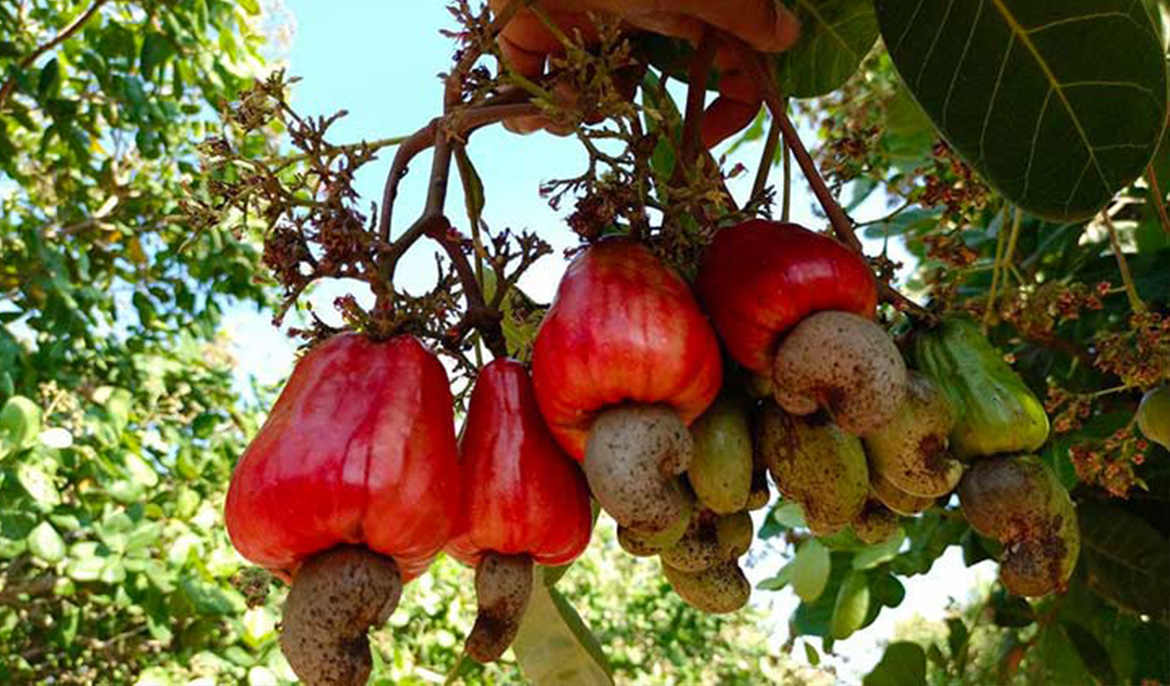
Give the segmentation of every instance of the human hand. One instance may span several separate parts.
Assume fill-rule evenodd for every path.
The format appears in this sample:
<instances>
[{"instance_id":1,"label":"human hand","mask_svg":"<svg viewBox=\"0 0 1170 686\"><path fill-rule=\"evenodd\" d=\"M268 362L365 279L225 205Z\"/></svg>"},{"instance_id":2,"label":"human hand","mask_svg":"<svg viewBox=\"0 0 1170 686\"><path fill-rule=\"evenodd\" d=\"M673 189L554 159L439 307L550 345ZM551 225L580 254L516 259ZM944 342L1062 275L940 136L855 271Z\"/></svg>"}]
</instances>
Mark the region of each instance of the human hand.
<instances>
[{"instance_id":1,"label":"human hand","mask_svg":"<svg viewBox=\"0 0 1170 686\"><path fill-rule=\"evenodd\" d=\"M539 0L539 6L562 30L570 34L576 30L588 44L597 40L595 26L587 13L600 12L616 15L631 27L687 40L693 45L698 44L707 25L722 30L739 38L759 52L780 52L791 46L798 37L800 23L792 13L775 0ZM723 72L718 85L721 94L706 111L701 129L703 143L709 148L748 125L760 110L761 96L730 46L721 46L715 57L715 65ZM523 9L505 26L498 39L503 56L519 74L535 78L544 72L548 56L563 51L563 47L531 9ZM509 129L518 132L528 132L547 127L544 117L528 117L505 122ZM492 11L498 12L508 5L511 0L490 0Z\"/></svg>"}]
</instances>

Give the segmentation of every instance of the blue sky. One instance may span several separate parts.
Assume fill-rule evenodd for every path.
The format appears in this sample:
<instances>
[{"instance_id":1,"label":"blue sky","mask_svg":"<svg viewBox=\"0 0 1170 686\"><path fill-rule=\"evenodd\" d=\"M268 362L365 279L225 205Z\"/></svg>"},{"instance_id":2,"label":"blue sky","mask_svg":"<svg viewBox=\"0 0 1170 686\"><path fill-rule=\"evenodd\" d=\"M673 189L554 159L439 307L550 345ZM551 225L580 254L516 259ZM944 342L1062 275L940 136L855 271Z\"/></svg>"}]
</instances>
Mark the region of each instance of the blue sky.
<instances>
[{"instance_id":1,"label":"blue sky","mask_svg":"<svg viewBox=\"0 0 1170 686\"><path fill-rule=\"evenodd\" d=\"M344 108L350 114L332 129L334 143L407 134L422 126L441 109L441 84L437 75L448 67L454 44L438 31L452 24L443 2L388 2L384 0L285 0L296 24L288 60L289 73L303 79L294 92L294 104L302 115L327 115ZM539 262L520 285L540 302L550 300L564 265L559 250L576 242L563 220L537 193L541 181L578 175L587 160L575 141L543 134L516 136L496 127L476 133L468 147L487 189L485 219L490 226L535 230L553 245L557 253ZM957 549L952 549L928 576L906 580L907 600L898 610L885 610L875 625L836 646L842 657L830 659L844 680L854 682L880 658L882 640L888 640L896 624L917 614L940 620L953 593L966 594L975 582L985 583L994 577L994 565L985 562L970 571L964 568ZM270 324L270 314L237 309L229 312L226 327L233 337L242 380L252 376L265 383L277 383L290 372L294 345ZM430 157L420 156L402 185L395 211L396 231L401 231L421 210ZM786 619L797 603L790 590L777 593L755 592L753 602L772 609L775 625L774 641L777 646L787 638ZM434 270L429 251L416 248L399 272L404 286L418 290L426 286ZM357 179L366 209L380 194L392 151L366 167ZM324 285L311 295L316 311L328 321L333 314L332 301L340 293L351 291L364 296L363 286L341 283ZM793 220L816 229L824 225L813 213L813 199L799 182L792 206ZM753 582L771 576L785 561L772 554L748 571ZM757 143L743 146L729 162L728 168L740 161L753 171L761 151ZM458 226L463 201L457 178L453 176L447 210ZM883 201L874 198L854 214L861 220L885 214ZM752 180L747 173L728 184L741 201L746 197ZM870 253L880 251L880 243L869 244ZM907 259L903 251L895 250L894 259ZM803 661L803 651L796 650L793 656Z\"/></svg>"}]
</instances>

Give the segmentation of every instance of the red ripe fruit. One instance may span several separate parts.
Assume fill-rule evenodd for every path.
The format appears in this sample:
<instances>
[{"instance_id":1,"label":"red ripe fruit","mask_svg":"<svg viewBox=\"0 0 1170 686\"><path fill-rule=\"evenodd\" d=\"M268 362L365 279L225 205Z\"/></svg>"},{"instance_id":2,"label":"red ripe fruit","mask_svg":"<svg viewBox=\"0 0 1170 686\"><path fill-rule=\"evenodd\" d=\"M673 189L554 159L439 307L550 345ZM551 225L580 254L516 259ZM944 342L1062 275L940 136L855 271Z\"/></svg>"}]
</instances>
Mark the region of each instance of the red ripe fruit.
<instances>
[{"instance_id":1,"label":"red ripe fruit","mask_svg":"<svg viewBox=\"0 0 1170 686\"><path fill-rule=\"evenodd\" d=\"M302 357L266 421L235 468L226 503L226 525L233 543L243 556L293 582L286 609L280 643L295 671L308 683L364 684L371 665L368 650L352 650L371 624L384 622L397 604L402 585L422 572L450 537L458 512L460 486L451 396L447 376L440 362L414 338L403 336L379 343L359 334L341 334L321 344ZM342 598L340 605L327 605L331 598Z\"/></svg>"},{"instance_id":2,"label":"red ripe fruit","mask_svg":"<svg viewBox=\"0 0 1170 686\"><path fill-rule=\"evenodd\" d=\"M864 259L830 237L810 231L796 224L752 220L718 232L709 248L696 282L696 290L731 356L742 365L762 376L770 376L774 356L783 334L811 314L822 311L844 311L872 319L875 314L877 295L876 283Z\"/></svg>"},{"instance_id":3,"label":"red ripe fruit","mask_svg":"<svg viewBox=\"0 0 1170 686\"><path fill-rule=\"evenodd\" d=\"M546 566L565 565L577 558L588 546L592 525L592 511L587 483L577 464L556 444L539 412L529 376L522 363L501 358L484 367L475 383L461 442L463 491L462 505L455 535L446 550L461 562L475 566L479 616L467 642L467 653L483 663L497 659L513 640L531 590L533 562Z\"/></svg>"},{"instance_id":4,"label":"red ripe fruit","mask_svg":"<svg viewBox=\"0 0 1170 686\"><path fill-rule=\"evenodd\" d=\"M692 445L687 426L711 404L721 386L722 372L718 341L685 282L642 245L626 239L606 239L585 250L569 266L534 343L533 376L539 406L555 438L575 458L582 461L593 495L622 526L648 532L660 531L674 523L687 505L675 478L688 467Z\"/></svg>"},{"instance_id":5,"label":"red ripe fruit","mask_svg":"<svg viewBox=\"0 0 1170 686\"><path fill-rule=\"evenodd\" d=\"M883 329L872 322L877 304L877 285L864 258L830 238L792 224L755 220L719 231L710 246L696 283L697 291L732 357L757 374L770 379L777 404L792 414L806 415L825 408L843 430L860 436L881 428L893 417L905 393L907 381L905 365L893 341Z\"/></svg>"}]
</instances>

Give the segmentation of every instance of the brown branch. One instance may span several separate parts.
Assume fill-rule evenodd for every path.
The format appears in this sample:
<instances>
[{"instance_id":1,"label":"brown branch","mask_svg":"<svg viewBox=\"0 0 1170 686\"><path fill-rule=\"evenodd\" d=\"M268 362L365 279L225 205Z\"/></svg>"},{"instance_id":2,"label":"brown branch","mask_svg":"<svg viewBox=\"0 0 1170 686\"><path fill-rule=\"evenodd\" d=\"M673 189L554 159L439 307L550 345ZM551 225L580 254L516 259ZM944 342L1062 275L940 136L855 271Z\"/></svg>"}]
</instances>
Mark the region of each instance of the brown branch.
<instances>
[{"instance_id":1,"label":"brown branch","mask_svg":"<svg viewBox=\"0 0 1170 686\"><path fill-rule=\"evenodd\" d=\"M379 236L383 242L390 243L393 210L400 182L407 172L409 163L419 154L435 145L438 136L448 137L446 132L453 136L462 138L485 126L510 118L539 114L540 110L536 104L529 102L499 104L494 99L482 105L466 110L458 110L446 116L436 118L407 138L398 147L384 188L378 228ZM416 231L411 243L423 234Z\"/></svg>"},{"instance_id":2,"label":"brown branch","mask_svg":"<svg viewBox=\"0 0 1170 686\"><path fill-rule=\"evenodd\" d=\"M1151 161L1147 166L1146 174L1150 192L1153 198L1164 232L1170 235L1170 217L1167 212L1164 196L1161 190L1153 163Z\"/></svg>"},{"instance_id":3,"label":"brown branch","mask_svg":"<svg viewBox=\"0 0 1170 686\"><path fill-rule=\"evenodd\" d=\"M20 61L17 66L16 74L27 69L41 56L67 40L83 27L109 0L97 0L82 14L60 32L52 39L43 45L35 49ZM1 111L17 85L15 72L0 88L0 109Z\"/></svg>"},{"instance_id":4,"label":"brown branch","mask_svg":"<svg viewBox=\"0 0 1170 686\"><path fill-rule=\"evenodd\" d=\"M680 169L690 170L701 146L701 128L704 115L707 82L715 56L717 41L713 30L704 29L698 47L691 60L689 70L689 82L680 155Z\"/></svg>"},{"instance_id":5,"label":"brown branch","mask_svg":"<svg viewBox=\"0 0 1170 686\"><path fill-rule=\"evenodd\" d=\"M757 53L745 43L737 38L728 36L727 40L735 47L764 98L775 122L779 125L783 138L790 149L826 215L838 239L857 252L862 252L862 244L855 234L851 221L837 202L821 176L815 162L805 147L787 113L787 107L767 65L764 56Z\"/></svg>"},{"instance_id":6,"label":"brown branch","mask_svg":"<svg viewBox=\"0 0 1170 686\"><path fill-rule=\"evenodd\" d=\"M779 144L780 134L780 128L776 121L773 121L768 133L750 198L755 199L761 197L766 187L771 169L775 162L776 150Z\"/></svg>"},{"instance_id":7,"label":"brown branch","mask_svg":"<svg viewBox=\"0 0 1170 686\"><path fill-rule=\"evenodd\" d=\"M1122 250L1116 228L1107 210L1103 210L1101 215L1107 230L1111 247L1117 262L1131 309L1135 313L1145 312L1146 307L1139 295L1125 256Z\"/></svg>"},{"instance_id":8,"label":"brown branch","mask_svg":"<svg viewBox=\"0 0 1170 686\"><path fill-rule=\"evenodd\" d=\"M788 149L792 152L805 177L826 214L838 239L853 251L864 257L863 245L854 230L852 222L833 196L820 174L815 162L805 147L787 113L787 106L767 64L765 56L757 53L748 45L736 37L725 35L725 40L734 47L739 54L741 63L747 66L768 107ZM911 300L888 284L879 280L878 288L881 301L890 304L897 310L911 314L932 324L938 321L935 315Z\"/></svg>"}]
</instances>

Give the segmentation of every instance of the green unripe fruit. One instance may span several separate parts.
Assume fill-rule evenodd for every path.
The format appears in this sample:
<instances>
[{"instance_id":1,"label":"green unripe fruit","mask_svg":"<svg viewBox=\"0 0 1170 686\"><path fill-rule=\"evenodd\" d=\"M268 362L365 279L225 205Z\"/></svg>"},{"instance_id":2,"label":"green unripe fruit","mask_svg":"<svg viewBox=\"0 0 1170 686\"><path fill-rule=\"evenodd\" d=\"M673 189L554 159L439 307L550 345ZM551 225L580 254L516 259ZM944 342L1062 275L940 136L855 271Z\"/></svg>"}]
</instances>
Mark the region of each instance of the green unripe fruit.
<instances>
[{"instance_id":1,"label":"green unripe fruit","mask_svg":"<svg viewBox=\"0 0 1170 686\"><path fill-rule=\"evenodd\" d=\"M751 590L749 582L736 561L728 561L698 572L687 572L673 568L669 564L663 563L663 572L675 592L688 604L706 613L719 614L734 612L747 604Z\"/></svg>"},{"instance_id":2,"label":"green unripe fruit","mask_svg":"<svg viewBox=\"0 0 1170 686\"><path fill-rule=\"evenodd\" d=\"M1004 547L1000 570L1001 581L1012 593L1025 596L1041 596L1064 588L1075 567L1080 545L1075 509L1069 496L1049 466L1034 456L1002 456L976 463L964 476L958 489L963 512L973 529L982 535L998 539Z\"/></svg>"},{"instance_id":3,"label":"green unripe fruit","mask_svg":"<svg viewBox=\"0 0 1170 686\"><path fill-rule=\"evenodd\" d=\"M754 531L750 516L745 512L720 517L709 511L697 511L692 518L689 528L677 543L662 550L660 556L664 563L680 571L698 572L729 560L737 559L749 549Z\"/></svg>"},{"instance_id":4,"label":"green unripe fruit","mask_svg":"<svg viewBox=\"0 0 1170 686\"><path fill-rule=\"evenodd\" d=\"M892 536L898 528L898 515L876 500L870 500L852 524L853 531L862 542L871 545L883 542Z\"/></svg>"},{"instance_id":5,"label":"green unripe fruit","mask_svg":"<svg viewBox=\"0 0 1170 686\"><path fill-rule=\"evenodd\" d=\"M1144 395L1137 413L1137 422L1142 434L1148 439L1157 443L1166 449L1170 451L1170 387L1164 386L1159 388L1151 390Z\"/></svg>"},{"instance_id":6,"label":"green unripe fruit","mask_svg":"<svg viewBox=\"0 0 1170 686\"><path fill-rule=\"evenodd\" d=\"M684 494L684 502L681 515L667 528L659 532L648 533L618 525L617 538L620 545L624 550L632 555L640 557L651 557L676 544L684 535L690 526L695 506L694 498L685 487L680 487L680 491Z\"/></svg>"},{"instance_id":7,"label":"green unripe fruit","mask_svg":"<svg viewBox=\"0 0 1170 686\"><path fill-rule=\"evenodd\" d=\"M948 396L956 412L956 423L950 437L951 448L960 459L969 460L992 455L1034 451L1047 441L1049 422L1041 402L982 333L978 324L966 318L949 318L934 330L918 332L914 349L918 368L935 382Z\"/></svg>"},{"instance_id":8,"label":"green unripe fruit","mask_svg":"<svg viewBox=\"0 0 1170 686\"><path fill-rule=\"evenodd\" d=\"M728 514L745 509L751 492L753 463L751 435L743 403L738 398L724 397L712 405L691 427L694 440L694 450L687 476L699 502L717 514Z\"/></svg>"},{"instance_id":9,"label":"green unripe fruit","mask_svg":"<svg viewBox=\"0 0 1170 686\"><path fill-rule=\"evenodd\" d=\"M912 495L923 497L937 497L950 492L957 485L964 466L949 453L949 436L955 424L955 415L947 396L927 376L911 371L909 375L906 395L894 418L882 428L865 436L864 441L871 471L880 474L896 488Z\"/></svg>"},{"instance_id":10,"label":"green unripe fruit","mask_svg":"<svg viewBox=\"0 0 1170 686\"><path fill-rule=\"evenodd\" d=\"M871 490L874 497L892 511L898 514L906 516L914 516L929 509L935 502L934 498L914 496L895 487L880 474L872 474L871 479Z\"/></svg>"},{"instance_id":11,"label":"green unripe fruit","mask_svg":"<svg viewBox=\"0 0 1170 686\"><path fill-rule=\"evenodd\" d=\"M757 423L757 445L782 496L800 503L810 530L817 536L831 535L850 524L864 506L869 490L869 475L865 456L860 439L843 431L834 424L813 418L795 417L772 405L766 405L760 412Z\"/></svg>"}]
</instances>

